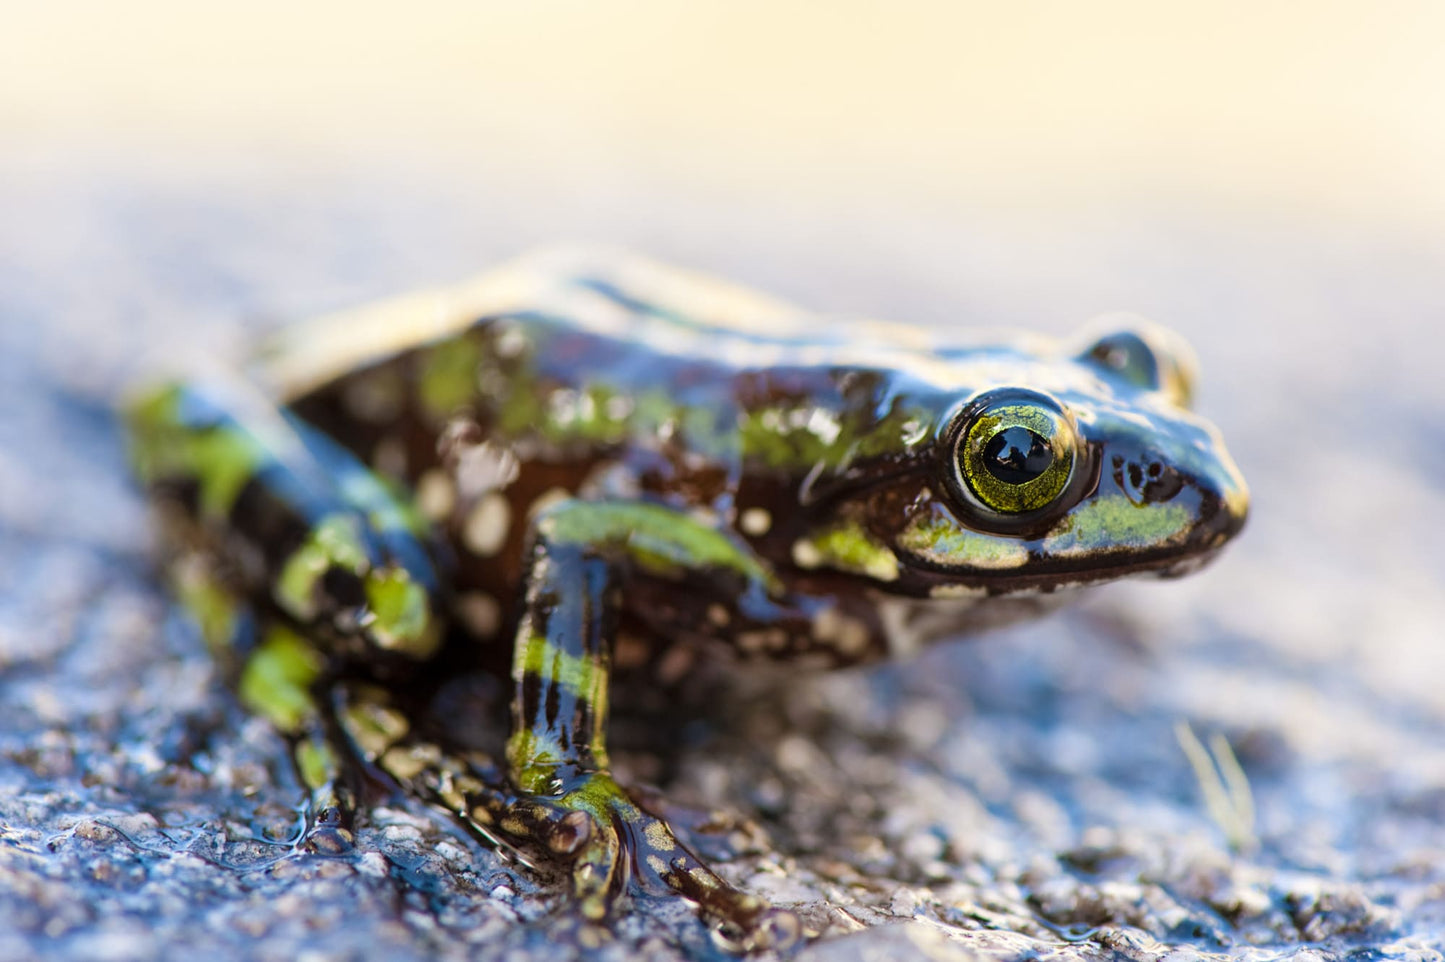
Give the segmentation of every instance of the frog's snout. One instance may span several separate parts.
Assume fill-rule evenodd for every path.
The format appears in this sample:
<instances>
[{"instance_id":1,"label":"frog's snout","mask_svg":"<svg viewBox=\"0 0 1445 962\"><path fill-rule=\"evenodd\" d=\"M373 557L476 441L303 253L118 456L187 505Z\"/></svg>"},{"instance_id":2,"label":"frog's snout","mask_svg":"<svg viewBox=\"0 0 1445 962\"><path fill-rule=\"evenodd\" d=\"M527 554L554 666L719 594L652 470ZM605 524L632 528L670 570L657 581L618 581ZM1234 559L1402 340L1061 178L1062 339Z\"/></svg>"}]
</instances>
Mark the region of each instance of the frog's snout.
<instances>
[{"instance_id":1,"label":"frog's snout","mask_svg":"<svg viewBox=\"0 0 1445 962\"><path fill-rule=\"evenodd\" d=\"M1195 524L1188 540L1200 563L1208 559L1241 531L1248 517L1250 500L1248 488L1239 470L1227 453L1220 447L1214 461L1192 478L1191 485L1198 493ZM1185 574L1194 569L1186 564L1181 570L1169 570L1167 575Z\"/></svg>"},{"instance_id":2,"label":"frog's snout","mask_svg":"<svg viewBox=\"0 0 1445 962\"><path fill-rule=\"evenodd\" d=\"M1248 488L1241 474L1231 458L1225 453L1221 453L1221 459L1214 486L1220 507L1215 538L1220 545L1232 538L1243 528L1249 512L1250 498Z\"/></svg>"}]
</instances>

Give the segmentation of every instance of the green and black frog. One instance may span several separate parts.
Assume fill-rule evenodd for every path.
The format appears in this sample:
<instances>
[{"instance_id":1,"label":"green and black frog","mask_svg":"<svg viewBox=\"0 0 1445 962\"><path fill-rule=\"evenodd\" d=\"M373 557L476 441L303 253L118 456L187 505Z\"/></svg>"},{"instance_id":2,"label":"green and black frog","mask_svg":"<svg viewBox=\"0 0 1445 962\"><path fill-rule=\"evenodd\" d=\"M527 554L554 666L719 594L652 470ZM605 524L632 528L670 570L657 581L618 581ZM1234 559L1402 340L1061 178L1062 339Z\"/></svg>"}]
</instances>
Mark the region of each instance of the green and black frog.
<instances>
[{"instance_id":1,"label":"green and black frog","mask_svg":"<svg viewBox=\"0 0 1445 962\"><path fill-rule=\"evenodd\" d=\"M876 321L820 317L746 290L625 255L564 251L532 256L466 284L316 320L283 333L237 374L169 382L136 395L127 408L134 463L165 523L174 589L234 674L240 698L290 737L298 770L314 796L305 844L318 851L346 851L362 782L379 779L445 809L481 836L562 866L581 917L602 923L628 893L677 894L750 946L789 940L797 919L723 882L610 772L606 739L611 677L625 643L628 664L676 676L701 656L847 667L914 651L924 642L1033 612L1079 587L1136 574L1181 575L1209 560L1244 524L1249 495L1215 428L1189 411L1194 373L1186 344L1141 320L1061 341L1032 336L967 340ZM415 707L443 673L492 671L511 681L511 728L503 760L448 748L446 732L421 732Z\"/></svg>"}]
</instances>

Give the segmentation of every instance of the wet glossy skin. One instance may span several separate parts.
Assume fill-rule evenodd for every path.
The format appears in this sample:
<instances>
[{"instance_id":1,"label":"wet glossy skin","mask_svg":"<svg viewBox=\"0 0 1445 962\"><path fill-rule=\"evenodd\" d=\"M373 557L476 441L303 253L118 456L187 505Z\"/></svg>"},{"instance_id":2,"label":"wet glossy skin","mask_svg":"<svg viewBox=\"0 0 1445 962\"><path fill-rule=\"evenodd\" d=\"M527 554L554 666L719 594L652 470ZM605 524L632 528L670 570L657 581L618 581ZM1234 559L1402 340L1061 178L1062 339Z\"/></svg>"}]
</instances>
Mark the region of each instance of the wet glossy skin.
<instances>
[{"instance_id":1,"label":"wet glossy skin","mask_svg":"<svg viewBox=\"0 0 1445 962\"><path fill-rule=\"evenodd\" d=\"M788 940L797 921L724 884L610 778L605 737L610 674L624 639L629 663L650 664L658 684L676 679L702 651L830 666L861 663L1031 611L1078 586L1136 573L1181 574L1209 559L1244 523L1248 495L1214 428L1188 412L1192 377L1186 346L1149 324L1097 331L1068 343L1018 337L961 344L905 327L809 316L789 305L635 259L566 252L534 257L464 286L321 320L282 336L246 379L170 384L141 395L129 410L137 469L154 492L178 550L172 580L213 644L235 668L241 697L294 737L299 770L318 793L312 847L345 847L355 787L353 756L492 837L566 865L582 916L602 920L626 890L684 894L748 946ZM510 673L515 689L505 763L449 755L414 731L406 692L435 659ZM347 737L325 736L329 718Z\"/></svg>"}]
</instances>

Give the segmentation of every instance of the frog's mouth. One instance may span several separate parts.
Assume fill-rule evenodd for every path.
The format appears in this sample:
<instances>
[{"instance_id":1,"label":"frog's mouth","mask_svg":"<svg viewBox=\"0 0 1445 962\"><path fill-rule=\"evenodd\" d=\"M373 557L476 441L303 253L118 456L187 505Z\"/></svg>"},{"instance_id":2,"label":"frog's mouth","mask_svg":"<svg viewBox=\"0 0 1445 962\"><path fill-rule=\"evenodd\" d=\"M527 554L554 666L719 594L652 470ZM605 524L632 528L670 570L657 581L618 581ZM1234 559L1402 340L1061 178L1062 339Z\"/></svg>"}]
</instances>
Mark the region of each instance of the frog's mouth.
<instances>
[{"instance_id":1,"label":"frog's mouth","mask_svg":"<svg viewBox=\"0 0 1445 962\"><path fill-rule=\"evenodd\" d=\"M1096 558L1087 563L1073 562L1051 563L1044 558L1011 572L968 572L934 570L921 572L921 590L912 593L938 599L957 597L988 597L1049 595L1128 578L1172 580L1193 574L1211 563L1222 551L1217 547L1181 557L1176 554L1151 558L1121 553L1112 561Z\"/></svg>"},{"instance_id":2,"label":"frog's mouth","mask_svg":"<svg viewBox=\"0 0 1445 962\"><path fill-rule=\"evenodd\" d=\"M1141 504L1119 493L1105 493L1083 503L1043 535L1026 540L968 530L946 514L948 509L936 504L927 539L901 539L897 544L904 567L914 576L916 588L902 592L934 597L1052 593L1065 588L1101 583L1127 577L1178 578L1208 565L1243 526L1248 501L1194 486L1168 501Z\"/></svg>"}]
</instances>

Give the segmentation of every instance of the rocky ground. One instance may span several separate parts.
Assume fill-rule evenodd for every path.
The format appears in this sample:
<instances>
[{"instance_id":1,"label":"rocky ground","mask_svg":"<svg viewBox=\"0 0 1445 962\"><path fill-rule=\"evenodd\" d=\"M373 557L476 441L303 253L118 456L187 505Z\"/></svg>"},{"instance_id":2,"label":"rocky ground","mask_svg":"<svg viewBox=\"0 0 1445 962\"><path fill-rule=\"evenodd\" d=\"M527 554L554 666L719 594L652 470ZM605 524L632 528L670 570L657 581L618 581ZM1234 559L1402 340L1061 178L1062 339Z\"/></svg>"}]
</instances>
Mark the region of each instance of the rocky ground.
<instances>
[{"instance_id":1,"label":"rocky ground","mask_svg":"<svg viewBox=\"0 0 1445 962\"><path fill-rule=\"evenodd\" d=\"M294 854L298 793L276 735L238 710L194 637L156 588L143 506L126 481L112 400L152 351L180 347L217 353L287 319L462 275L542 241L604 240L731 276L818 308L944 324L1016 325L1060 332L1105 308L1138 309L1183 330L1203 358L1202 409L1219 423L1255 492L1255 512L1245 536L1212 569L1182 583L1121 585L1049 620L938 648L912 663L783 682L748 678L700 710L668 757L620 745L619 768L681 804L731 813L746 844L720 871L802 916L812 936L797 959L1441 959L1445 943L1444 557L1438 546L1445 501L1445 391L1437 375L1445 252L1408 232L1175 209L1053 218L805 204L778 197L701 196L680 186L613 183L580 204L484 169L446 178L383 165L312 177L223 163L157 171L120 158L72 157L6 165L0 183L0 713L0 959L551 959L556 888L417 805L369 811L354 859ZM679 906L643 904L621 922L598 958L723 959L727 949ZM1242 774L1190 765L1195 754L1227 742Z\"/></svg>"}]
</instances>

